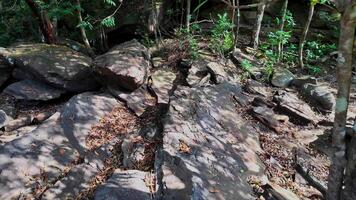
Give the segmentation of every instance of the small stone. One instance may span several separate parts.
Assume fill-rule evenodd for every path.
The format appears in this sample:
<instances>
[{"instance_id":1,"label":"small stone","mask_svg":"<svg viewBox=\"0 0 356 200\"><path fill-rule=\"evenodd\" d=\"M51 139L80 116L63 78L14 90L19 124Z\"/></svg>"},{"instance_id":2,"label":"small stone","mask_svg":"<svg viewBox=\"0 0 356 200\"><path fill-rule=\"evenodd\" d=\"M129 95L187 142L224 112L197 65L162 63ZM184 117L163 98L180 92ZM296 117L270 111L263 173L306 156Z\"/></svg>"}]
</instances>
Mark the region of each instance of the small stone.
<instances>
[{"instance_id":1,"label":"small stone","mask_svg":"<svg viewBox=\"0 0 356 200\"><path fill-rule=\"evenodd\" d=\"M175 81L176 77L176 75L172 72L171 71L157 70L151 75L152 82L151 86L150 86L156 95L157 97L157 103L162 104L168 104L169 102L169 98L171 90L172 92L173 86L173 82Z\"/></svg>"}]
</instances>

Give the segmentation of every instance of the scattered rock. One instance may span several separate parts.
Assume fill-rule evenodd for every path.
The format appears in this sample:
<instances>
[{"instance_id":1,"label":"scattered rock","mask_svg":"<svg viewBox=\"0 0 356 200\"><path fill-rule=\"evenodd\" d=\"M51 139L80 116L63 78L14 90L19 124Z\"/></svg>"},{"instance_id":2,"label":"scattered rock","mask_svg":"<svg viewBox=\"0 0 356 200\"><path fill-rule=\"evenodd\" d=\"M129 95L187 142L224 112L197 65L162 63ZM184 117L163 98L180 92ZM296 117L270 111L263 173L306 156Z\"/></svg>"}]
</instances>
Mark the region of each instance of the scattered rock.
<instances>
[{"instance_id":1,"label":"scattered rock","mask_svg":"<svg viewBox=\"0 0 356 200\"><path fill-rule=\"evenodd\" d=\"M274 72L271 82L273 86L278 87L284 88L289 86L292 81L293 81L294 77L294 76L289 70L285 69L279 69Z\"/></svg>"},{"instance_id":2,"label":"scattered rock","mask_svg":"<svg viewBox=\"0 0 356 200\"><path fill-rule=\"evenodd\" d=\"M215 62L209 62L207 65L207 69L208 69L211 75L211 79L213 83L218 84L222 83L223 81L227 81L229 76L224 69L224 66L219 63Z\"/></svg>"},{"instance_id":3,"label":"scattered rock","mask_svg":"<svg viewBox=\"0 0 356 200\"><path fill-rule=\"evenodd\" d=\"M148 91L146 86L143 86L130 93L125 92L108 87L109 92L112 94L116 97L122 101L126 103L127 107L134 112L137 116L141 116L150 106L154 106L156 102L155 98L151 96L151 95Z\"/></svg>"},{"instance_id":4,"label":"scattered rock","mask_svg":"<svg viewBox=\"0 0 356 200\"><path fill-rule=\"evenodd\" d=\"M137 135L132 135L128 138L124 139L123 144L122 142L123 162L123 166L128 169L132 169L147 170L150 166L146 166L147 156L149 156L145 154L145 144L143 143L143 139L141 136Z\"/></svg>"},{"instance_id":5,"label":"scattered rock","mask_svg":"<svg viewBox=\"0 0 356 200\"><path fill-rule=\"evenodd\" d=\"M274 100L278 103L278 107L281 111L286 113L290 118L291 120L295 118L300 119L303 123L307 123L311 122L315 125L317 123L319 119L315 114L309 105L305 102L299 99L295 94L284 91L278 91L276 95L274 96Z\"/></svg>"},{"instance_id":6,"label":"scattered rock","mask_svg":"<svg viewBox=\"0 0 356 200\"><path fill-rule=\"evenodd\" d=\"M174 85L173 84L174 80L175 82L176 77L175 73L171 72L172 71L156 70L151 76L152 83L150 87L154 92L157 97L157 103L162 104L168 104L169 102L170 92L171 94Z\"/></svg>"},{"instance_id":7,"label":"scattered rock","mask_svg":"<svg viewBox=\"0 0 356 200\"><path fill-rule=\"evenodd\" d=\"M163 147L162 154L163 188L163 199L253 199L251 186L247 183L247 177L252 173L255 175L263 175L263 165L254 151L260 149L259 143L256 134L250 134L255 132L251 126L242 122L242 116L236 112L236 103L233 96L243 96L241 87L237 84L226 82L220 84L194 88L179 86L172 97L169 110L165 119L165 124L163 134ZM250 148L243 148L244 144ZM160 163L160 158L155 160Z\"/></svg>"},{"instance_id":8,"label":"scattered rock","mask_svg":"<svg viewBox=\"0 0 356 200\"><path fill-rule=\"evenodd\" d=\"M54 99L58 98L67 91L64 90L55 88L54 88L48 85L35 81L26 79L22 81L14 83L5 88L4 93L8 94L12 96L18 100L35 101L45 101Z\"/></svg>"},{"instance_id":9,"label":"scattered rock","mask_svg":"<svg viewBox=\"0 0 356 200\"><path fill-rule=\"evenodd\" d=\"M275 114L273 110L271 108L265 107L255 107L252 109L253 113L254 117L255 117L264 124L274 130L278 133L279 133L282 131L283 127L283 123L287 122L289 119L287 116Z\"/></svg>"},{"instance_id":10,"label":"scattered rock","mask_svg":"<svg viewBox=\"0 0 356 200\"><path fill-rule=\"evenodd\" d=\"M267 191L273 195L271 196L273 196L279 200L300 200L300 199L297 195L292 192L281 187L276 184L269 183L266 187L265 185Z\"/></svg>"},{"instance_id":11,"label":"scattered rock","mask_svg":"<svg viewBox=\"0 0 356 200\"><path fill-rule=\"evenodd\" d=\"M153 57L152 60L152 64L154 68L157 68L162 67L165 62L165 60L161 57Z\"/></svg>"},{"instance_id":12,"label":"scattered rock","mask_svg":"<svg viewBox=\"0 0 356 200\"><path fill-rule=\"evenodd\" d=\"M94 200L151 200L151 195L150 191L145 182L146 178L147 172L144 172L136 170L130 170L126 171L116 170L114 173L104 184L97 188L95 192Z\"/></svg>"},{"instance_id":13,"label":"scattered rock","mask_svg":"<svg viewBox=\"0 0 356 200\"><path fill-rule=\"evenodd\" d=\"M330 92L328 88L312 84L307 83L302 86L301 91L302 96L309 102L310 102L320 110L323 111L332 111L334 107L336 101L334 95Z\"/></svg>"},{"instance_id":14,"label":"scattered rock","mask_svg":"<svg viewBox=\"0 0 356 200\"><path fill-rule=\"evenodd\" d=\"M259 80L260 79L263 77L263 69L261 63L258 62L258 59L255 59L254 57L244 53L240 50L238 48L238 50L233 52L231 56L232 61L236 64L236 65L241 67L241 63L242 63L245 61L247 61L251 63L252 65L252 67L248 70L253 79Z\"/></svg>"},{"instance_id":15,"label":"scattered rock","mask_svg":"<svg viewBox=\"0 0 356 200\"><path fill-rule=\"evenodd\" d=\"M97 57L94 62L95 70L99 75L104 83L116 89L124 89L129 91L133 91L141 86L146 80L148 74L148 70L150 66L150 58L149 53L147 48L141 44L136 40L132 40L121 44L114 47L107 53Z\"/></svg>"},{"instance_id":16,"label":"scattered rock","mask_svg":"<svg viewBox=\"0 0 356 200\"><path fill-rule=\"evenodd\" d=\"M91 66L92 59L67 47L54 45L42 44L24 44L9 48L0 50L0 55L14 61L15 68L13 74L17 79L33 79L50 84L50 85L73 92L79 92L96 89L98 85L93 77Z\"/></svg>"},{"instance_id":17,"label":"scattered rock","mask_svg":"<svg viewBox=\"0 0 356 200\"><path fill-rule=\"evenodd\" d=\"M291 85L296 86L298 88L304 87L303 86L303 85L308 83L313 84L317 84L317 79L315 77L305 76L304 77L296 78L293 79L291 83Z\"/></svg>"},{"instance_id":18,"label":"scattered rock","mask_svg":"<svg viewBox=\"0 0 356 200\"><path fill-rule=\"evenodd\" d=\"M271 95L271 93L270 89L263 84L257 81L250 79L246 82L244 89L248 92L252 94L256 94L265 97L267 97Z\"/></svg>"}]
</instances>

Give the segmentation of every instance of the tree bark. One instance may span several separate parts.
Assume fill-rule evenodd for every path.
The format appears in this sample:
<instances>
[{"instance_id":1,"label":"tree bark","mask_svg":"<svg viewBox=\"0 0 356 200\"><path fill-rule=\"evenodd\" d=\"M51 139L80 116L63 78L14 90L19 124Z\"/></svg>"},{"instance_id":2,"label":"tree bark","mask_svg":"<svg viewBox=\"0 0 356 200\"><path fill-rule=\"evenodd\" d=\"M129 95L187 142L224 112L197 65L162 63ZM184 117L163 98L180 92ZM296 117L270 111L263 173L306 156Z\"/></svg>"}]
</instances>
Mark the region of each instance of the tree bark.
<instances>
[{"instance_id":1,"label":"tree bark","mask_svg":"<svg viewBox=\"0 0 356 200\"><path fill-rule=\"evenodd\" d=\"M234 37L234 49L238 48L237 47L239 33L240 23L240 4L239 0L233 0L235 3L236 8L235 9L236 16L235 17L235 25L236 27L235 26Z\"/></svg>"},{"instance_id":2,"label":"tree bark","mask_svg":"<svg viewBox=\"0 0 356 200\"><path fill-rule=\"evenodd\" d=\"M307 35L312 19L314 12L314 7L315 5L311 2L310 1L309 11L307 21L305 25L303 30L301 40L300 38L299 49L298 54L299 64L302 69L304 68L303 57L303 51L305 42Z\"/></svg>"},{"instance_id":3,"label":"tree bark","mask_svg":"<svg viewBox=\"0 0 356 200\"><path fill-rule=\"evenodd\" d=\"M326 197L327 200L338 200L342 199L344 177L346 181L351 177L344 176L344 173L347 162L346 157L346 142L345 144L346 129L347 111L349 102L352 72L352 57L353 43L355 31L356 5L356 0L352 0L352 7L350 4L342 14L340 25L339 47L337 72L338 86L338 91L335 109L335 116L332 140L334 151L332 158L332 166L331 164L328 180L328 191ZM350 175L348 171L346 171L346 175ZM349 189L346 189L345 192L348 193Z\"/></svg>"},{"instance_id":4,"label":"tree bark","mask_svg":"<svg viewBox=\"0 0 356 200\"><path fill-rule=\"evenodd\" d=\"M57 43L58 40L57 39L54 28L50 20L46 11L45 10L41 10L38 5L34 0L25 0L28 5L38 20L38 21L40 28L45 40L45 42L50 44Z\"/></svg>"},{"instance_id":5,"label":"tree bark","mask_svg":"<svg viewBox=\"0 0 356 200\"><path fill-rule=\"evenodd\" d=\"M88 39L87 36L85 29L83 26L79 26L82 38L84 44L87 48L91 49L91 47ZM83 22L81 11L81 5L80 0L76 0L77 11L76 9L79 24L82 24Z\"/></svg>"},{"instance_id":6,"label":"tree bark","mask_svg":"<svg viewBox=\"0 0 356 200\"><path fill-rule=\"evenodd\" d=\"M186 11L186 28L188 32L190 29L190 17L191 19L190 15L191 5L191 0L187 0Z\"/></svg>"},{"instance_id":7,"label":"tree bark","mask_svg":"<svg viewBox=\"0 0 356 200\"><path fill-rule=\"evenodd\" d=\"M262 2L258 7L258 12L256 17L255 28L254 26L253 41L253 47L256 51L258 49L259 43L259 36L262 22L266 5L266 0L262 0Z\"/></svg>"},{"instance_id":8,"label":"tree bark","mask_svg":"<svg viewBox=\"0 0 356 200\"><path fill-rule=\"evenodd\" d=\"M288 4L288 0L284 0L284 2L281 12L281 20L279 28L279 31L283 31L284 30L285 20L286 15L287 11ZM278 48L278 62L281 58L283 53L283 44L280 42L279 41Z\"/></svg>"}]
</instances>

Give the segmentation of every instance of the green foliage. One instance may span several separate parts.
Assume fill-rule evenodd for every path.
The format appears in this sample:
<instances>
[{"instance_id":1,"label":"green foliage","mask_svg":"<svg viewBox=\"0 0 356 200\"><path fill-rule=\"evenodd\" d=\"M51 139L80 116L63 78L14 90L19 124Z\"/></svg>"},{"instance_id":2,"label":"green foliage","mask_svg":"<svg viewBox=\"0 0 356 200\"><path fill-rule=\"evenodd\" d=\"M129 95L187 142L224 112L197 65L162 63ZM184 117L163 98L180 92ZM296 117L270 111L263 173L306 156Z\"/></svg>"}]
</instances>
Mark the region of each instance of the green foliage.
<instances>
[{"instance_id":1,"label":"green foliage","mask_svg":"<svg viewBox=\"0 0 356 200\"><path fill-rule=\"evenodd\" d=\"M199 47L198 40L196 34L199 34L201 29L201 27L197 24L192 24L189 30L185 28L179 29L177 34L176 34L180 40L182 44L182 47L186 42L188 45L188 52L189 56L193 59L198 59L199 57Z\"/></svg>"},{"instance_id":2,"label":"green foliage","mask_svg":"<svg viewBox=\"0 0 356 200\"><path fill-rule=\"evenodd\" d=\"M335 44L323 44L317 41L310 41L306 42L306 51L305 49L306 56L306 60L318 60L322 58L332 52L337 50L337 48Z\"/></svg>"},{"instance_id":3,"label":"green foliage","mask_svg":"<svg viewBox=\"0 0 356 200\"><path fill-rule=\"evenodd\" d=\"M241 65L242 69L246 71L250 71L252 67L252 64L250 63L251 62L245 59L243 59L241 63Z\"/></svg>"},{"instance_id":4,"label":"green foliage","mask_svg":"<svg viewBox=\"0 0 356 200\"><path fill-rule=\"evenodd\" d=\"M308 64L307 63L306 67L308 71L309 74L316 75L321 73L321 69L320 67Z\"/></svg>"},{"instance_id":5,"label":"green foliage","mask_svg":"<svg viewBox=\"0 0 356 200\"><path fill-rule=\"evenodd\" d=\"M216 52L222 54L222 55L232 49L234 42L232 30L233 24L229 18L228 17L227 12L222 15L218 14L218 19L211 31L211 39L210 48Z\"/></svg>"},{"instance_id":6,"label":"green foliage","mask_svg":"<svg viewBox=\"0 0 356 200\"><path fill-rule=\"evenodd\" d=\"M115 25L115 18L112 16L110 16L105 18L101 21L101 25L107 27L114 27Z\"/></svg>"},{"instance_id":7,"label":"green foliage","mask_svg":"<svg viewBox=\"0 0 356 200\"><path fill-rule=\"evenodd\" d=\"M110 6L116 6L116 3L112 0L104 0L104 2Z\"/></svg>"}]
</instances>

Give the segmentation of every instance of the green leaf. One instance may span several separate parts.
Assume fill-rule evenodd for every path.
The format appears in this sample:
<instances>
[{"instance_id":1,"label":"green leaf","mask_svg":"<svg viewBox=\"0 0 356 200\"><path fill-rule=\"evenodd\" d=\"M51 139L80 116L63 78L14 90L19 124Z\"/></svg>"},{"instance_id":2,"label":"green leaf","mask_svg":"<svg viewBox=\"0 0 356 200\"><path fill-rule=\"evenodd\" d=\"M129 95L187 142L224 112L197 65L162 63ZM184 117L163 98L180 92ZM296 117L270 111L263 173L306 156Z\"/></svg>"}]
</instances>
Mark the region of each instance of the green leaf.
<instances>
[{"instance_id":1,"label":"green leaf","mask_svg":"<svg viewBox=\"0 0 356 200\"><path fill-rule=\"evenodd\" d=\"M101 21L101 25L108 27L114 27L115 25L115 18L111 16L106 18L105 18Z\"/></svg>"},{"instance_id":2,"label":"green leaf","mask_svg":"<svg viewBox=\"0 0 356 200\"><path fill-rule=\"evenodd\" d=\"M104 0L105 3L111 6L116 6L116 3L112 0Z\"/></svg>"}]
</instances>

